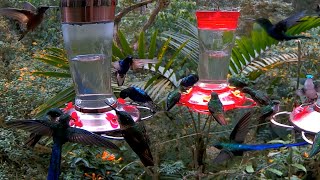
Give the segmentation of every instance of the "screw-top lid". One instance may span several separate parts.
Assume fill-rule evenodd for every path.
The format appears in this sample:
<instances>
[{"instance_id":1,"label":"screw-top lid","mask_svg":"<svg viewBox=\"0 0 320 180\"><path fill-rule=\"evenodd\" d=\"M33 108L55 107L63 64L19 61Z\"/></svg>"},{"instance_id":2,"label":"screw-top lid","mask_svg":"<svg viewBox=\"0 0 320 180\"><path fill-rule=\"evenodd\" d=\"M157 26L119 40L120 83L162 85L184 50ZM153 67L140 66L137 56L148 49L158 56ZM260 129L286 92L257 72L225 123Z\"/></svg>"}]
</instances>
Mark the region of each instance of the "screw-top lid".
<instances>
[{"instance_id":1,"label":"screw-top lid","mask_svg":"<svg viewBox=\"0 0 320 180\"><path fill-rule=\"evenodd\" d=\"M196 12L197 21L198 25L198 29L215 30L235 30L237 27L238 21L239 15L240 17L240 12L236 11L208 11L200 10Z\"/></svg>"}]
</instances>

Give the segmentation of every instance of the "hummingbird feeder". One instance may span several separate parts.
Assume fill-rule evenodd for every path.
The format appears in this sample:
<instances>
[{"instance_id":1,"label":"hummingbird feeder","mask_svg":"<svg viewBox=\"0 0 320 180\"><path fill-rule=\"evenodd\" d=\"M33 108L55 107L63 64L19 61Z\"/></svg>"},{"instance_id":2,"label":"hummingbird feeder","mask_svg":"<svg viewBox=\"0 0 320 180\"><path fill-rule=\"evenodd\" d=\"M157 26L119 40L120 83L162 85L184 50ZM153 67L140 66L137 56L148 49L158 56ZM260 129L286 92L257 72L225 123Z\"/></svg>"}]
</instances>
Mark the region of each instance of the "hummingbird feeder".
<instances>
[{"instance_id":1,"label":"hummingbird feeder","mask_svg":"<svg viewBox=\"0 0 320 180\"><path fill-rule=\"evenodd\" d=\"M292 112L289 112L285 111L277 113L273 116L272 115L271 121L274 125L279 126L284 128L293 129L300 131L301 131L303 139L307 142L313 145L313 141L306 137L309 136L313 136L319 132L320 132L320 106L319 102L314 102L316 103L311 103L303 104L295 108L294 108ZM289 115L289 123L292 125L281 124L283 123L278 122L277 117L280 115Z\"/></svg>"},{"instance_id":2,"label":"hummingbird feeder","mask_svg":"<svg viewBox=\"0 0 320 180\"><path fill-rule=\"evenodd\" d=\"M116 0L61 0L62 18L62 28L64 43L66 50L76 94L74 105L69 103L65 109L75 120L71 125L77 126L92 132L108 135L112 133L111 138L122 138L120 137L114 137L119 127L117 120L117 116L115 112L110 106L115 108L120 111L125 111L129 113L135 121L143 120L152 116L141 118L139 108L148 108L132 105L128 105L123 99L117 100L111 88L111 71L112 49L114 24Z\"/></svg>"},{"instance_id":3,"label":"hummingbird feeder","mask_svg":"<svg viewBox=\"0 0 320 180\"><path fill-rule=\"evenodd\" d=\"M229 64L237 26L240 13L239 11L223 11L219 10L215 11L207 10L198 10L196 13L198 28L199 50L200 48L198 68L199 81L188 92L182 94L179 104L181 105L185 105L197 112L209 114L207 104L211 97L211 92L217 92L224 107L224 111L236 108L249 108L255 106L255 102L251 99L246 97L243 93L228 85L227 78L229 68ZM250 105L243 105L249 101Z\"/></svg>"}]
</instances>

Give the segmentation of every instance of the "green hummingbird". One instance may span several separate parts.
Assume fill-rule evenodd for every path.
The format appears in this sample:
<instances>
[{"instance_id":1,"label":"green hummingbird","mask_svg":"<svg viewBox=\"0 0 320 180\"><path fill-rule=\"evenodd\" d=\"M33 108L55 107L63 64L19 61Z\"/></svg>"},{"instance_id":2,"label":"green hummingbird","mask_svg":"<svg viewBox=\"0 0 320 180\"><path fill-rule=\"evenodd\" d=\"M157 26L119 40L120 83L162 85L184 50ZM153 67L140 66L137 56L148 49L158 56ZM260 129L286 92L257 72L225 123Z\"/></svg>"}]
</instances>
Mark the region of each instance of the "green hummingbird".
<instances>
[{"instance_id":1,"label":"green hummingbird","mask_svg":"<svg viewBox=\"0 0 320 180\"><path fill-rule=\"evenodd\" d=\"M59 117L63 114L62 110L59 108L53 108L51 109L47 112L45 117L42 119L45 120L53 122L57 122ZM31 133L29 138L26 142L25 145L30 146L28 147L33 147L38 143L42 136L42 135L37 134L33 133Z\"/></svg>"},{"instance_id":2,"label":"green hummingbird","mask_svg":"<svg viewBox=\"0 0 320 180\"><path fill-rule=\"evenodd\" d=\"M29 2L25 2L24 1L23 6L24 9L12 8L1 8L0 11L0 15L2 15L15 20L19 21L22 32L22 33L18 41L19 41L24 38L25 35L30 31L32 31L40 25L43 20L46 10L50 8L50 6L41 6L37 8L30 3Z\"/></svg>"},{"instance_id":3,"label":"green hummingbird","mask_svg":"<svg viewBox=\"0 0 320 180\"><path fill-rule=\"evenodd\" d=\"M54 143L52 147L52 151L47 179L48 180L58 180L60 175L61 153L62 147L66 142L70 142L79 143L87 145L91 145L113 149L119 150L119 148L114 144L107 139L103 137L85 130L77 128L71 127L69 126L69 122L71 118L69 114L64 114L59 117L58 122L54 122L45 120L23 120L11 121L6 123L9 128L17 128L21 129L40 135L45 136L49 136L53 137L53 141Z\"/></svg>"},{"instance_id":4,"label":"green hummingbird","mask_svg":"<svg viewBox=\"0 0 320 180\"><path fill-rule=\"evenodd\" d=\"M251 83L247 78L239 76L233 76L229 78L228 81L228 82L230 85L240 89L246 87L250 85Z\"/></svg>"},{"instance_id":5,"label":"green hummingbird","mask_svg":"<svg viewBox=\"0 0 320 180\"><path fill-rule=\"evenodd\" d=\"M264 106L263 106L260 108L261 116L259 117L258 124L259 125L267 121L265 120L269 118L272 116L276 113L280 111L279 110L280 101L276 100L272 100L272 104ZM258 126L257 131L258 132L260 131L262 126Z\"/></svg>"},{"instance_id":6,"label":"green hummingbird","mask_svg":"<svg viewBox=\"0 0 320 180\"><path fill-rule=\"evenodd\" d=\"M168 111L176 105L179 101L181 97L181 94L179 89L175 89L175 90L169 93L167 97L166 104L166 111Z\"/></svg>"},{"instance_id":7,"label":"green hummingbird","mask_svg":"<svg viewBox=\"0 0 320 180\"><path fill-rule=\"evenodd\" d=\"M310 151L309 156L310 158L319 153L320 151L320 132L318 132L315 136L313 142L312 147Z\"/></svg>"},{"instance_id":8,"label":"green hummingbird","mask_svg":"<svg viewBox=\"0 0 320 180\"><path fill-rule=\"evenodd\" d=\"M255 102L257 102L260 106L264 106L269 105L273 103L269 97L264 93L262 91L251 89L253 88L248 87L244 87L242 90L242 92L249 94Z\"/></svg>"},{"instance_id":9,"label":"green hummingbird","mask_svg":"<svg viewBox=\"0 0 320 180\"><path fill-rule=\"evenodd\" d=\"M138 156L145 167L154 166L153 158L152 155L151 151L149 147L150 141L146 133L146 131L145 127L143 123L137 123L132 119L131 115L124 111L119 111L112 106L107 103L105 104L107 104L115 111L118 117L118 121L120 125L120 128L122 135L131 148Z\"/></svg>"},{"instance_id":10,"label":"green hummingbird","mask_svg":"<svg viewBox=\"0 0 320 180\"><path fill-rule=\"evenodd\" d=\"M221 125L226 125L228 124L225 118L224 114L224 110L223 105L219 98L218 94L216 92L212 92L211 94L211 98L209 102L208 103L208 107L209 111L216 121Z\"/></svg>"}]
</instances>

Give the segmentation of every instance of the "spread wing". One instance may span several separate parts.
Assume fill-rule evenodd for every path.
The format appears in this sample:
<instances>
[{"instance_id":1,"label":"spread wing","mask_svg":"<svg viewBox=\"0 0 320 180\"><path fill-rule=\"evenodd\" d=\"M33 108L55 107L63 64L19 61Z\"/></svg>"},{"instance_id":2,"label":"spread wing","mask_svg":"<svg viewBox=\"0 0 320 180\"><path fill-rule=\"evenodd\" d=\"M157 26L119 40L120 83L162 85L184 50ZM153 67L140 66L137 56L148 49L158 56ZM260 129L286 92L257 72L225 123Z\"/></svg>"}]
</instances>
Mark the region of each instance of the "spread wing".
<instances>
[{"instance_id":1,"label":"spread wing","mask_svg":"<svg viewBox=\"0 0 320 180\"><path fill-rule=\"evenodd\" d=\"M18 21L23 24L27 24L30 18L34 16L34 12L33 14L31 11L19 9L13 8L4 8L0 9L0 15L6 16L6 17L14 19Z\"/></svg>"},{"instance_id":2,"label":"spread wing","mask_svg":"<svg viewBox=\"0 0 320 180\"><path fill-rule=\"evenodd\" d=\"M24 2L22 3L23 9L28 10L32 12L36 12L37 10L37 8L30 3L28 2Z\"/></svg>"},{"instance_id":3,"label":"spread wing","mask_svg":"<svg viewBox=\"0 0 320 180\"><path fill-rule=\"evenodd\" d=\"M250 119L252 115L252 111L248 111L250 112L245 113L241 118L234 128L230 135L230 140L239 143L243 143L247 134L249 130Z\"/></svg>"},{"instance_id":4,"label":"spread wing","mask_svg":"<svg viewBox=\"0 0 320 180\"><path fill-rule=\"evenodd\" d=\"M14 121L11 121L6 123L6 124L9 128L13 128L20 129L34 133L38 135L47 136L52 136L53 132L53 130L52 130L56 125L56 123L49 122L44 120L18 120Z\"/></svg>"},{"instance_id":5,"label":"spread wing","mask_svg":"<svg viewBox=\"0 0 320 180\"><path fill-rule=\"evenodd\" d=\"M119 148L114 144L106 138L96 134L90 132L82 129L70 127L68 129L68 141L71 142L78 143L86 145L90 145L102 147L119 150Z\"/></svg>"},{"instance_id":6,"label":"spread wing","mask_svg":"<svg viewBox=\"0 0 320 180\"><path fill-rule=\"evenodd\" d=\"M213 159L213 163L215 164L219 164L227 160L232 158L233 157L234 157L233 153L227 150L223 150L225 149L221 150L219 154Z\"/></svg>"},{"instance_id":7,"label":"spread wing","mask_svg":"<svg viewBox=\"0 0 320 180\"><path fill-rule=\"evenodd\" d=\"M283 20L282 20L275 25L275 30L280 32L284 32L288 30L291 27L297 24L301 18L305 16L306 11L301 11L303 12L299 12Z\"/></svg>"},{"instance_id":8,"label":"spread wing","mask_svg":"<svg viewBox=\"0 0 320 180\"><path fill-rule=\"evenodd\" d=\"M155 57L154 59L133 59L133 62L131 68L132 70L143 69L145 65L151 64L155 64L159 62L158 61Z\"/></svg>"}]
</instances>

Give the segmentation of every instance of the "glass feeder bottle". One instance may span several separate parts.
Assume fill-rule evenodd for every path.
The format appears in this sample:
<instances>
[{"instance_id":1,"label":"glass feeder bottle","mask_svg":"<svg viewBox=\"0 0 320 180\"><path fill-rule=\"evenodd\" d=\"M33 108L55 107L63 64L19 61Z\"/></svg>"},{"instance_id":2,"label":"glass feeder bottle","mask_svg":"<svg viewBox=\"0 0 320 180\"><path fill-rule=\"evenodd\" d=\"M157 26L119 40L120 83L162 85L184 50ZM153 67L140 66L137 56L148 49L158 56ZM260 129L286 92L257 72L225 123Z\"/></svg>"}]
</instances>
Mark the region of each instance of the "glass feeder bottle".
<instances>
[{"instance_id":1,"label":"glass feeder bottle","mask_svg":"<svg viewBox=\"0 0 320 180\"><path fill-rule=\"evenodd\" d=\"M208 10L198 10L196 13L198 28L199 50L199 59L198 68L199 82L205 84L223 84L227 82L227 78L229 67L230 59L232 48L234 44L235 32L237 27L238 19L241 14L237 11L224 11L218 10L214 11Z\"/></svg>"},{"instance_id":2,"label":"glass feeder bottle","mask_svg":"<svg viewBox=\"0 0 320 180\"><path fill-rule=\"evenodd\" d=\"M112 52L114 17L115 11L116 0L61 0L62 16L62 27L63 37L72 76L76 91L75 108L78 111L86 113L105 112L110 110L110 107L104 102L106 101L110 104L114 104L116 101L111 88L111 68Z\"/></svg>"}]
</instances>

